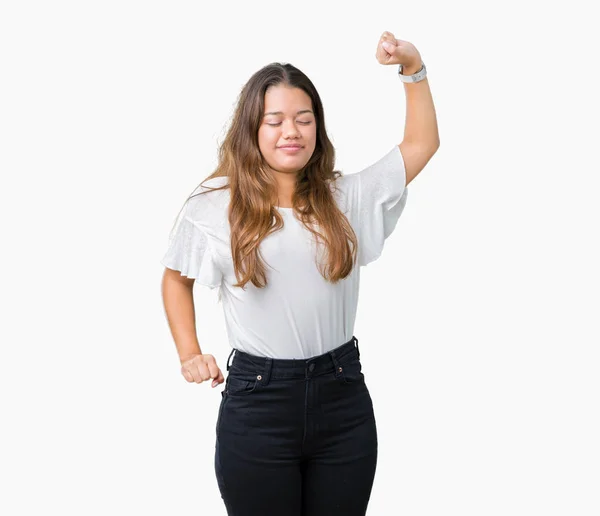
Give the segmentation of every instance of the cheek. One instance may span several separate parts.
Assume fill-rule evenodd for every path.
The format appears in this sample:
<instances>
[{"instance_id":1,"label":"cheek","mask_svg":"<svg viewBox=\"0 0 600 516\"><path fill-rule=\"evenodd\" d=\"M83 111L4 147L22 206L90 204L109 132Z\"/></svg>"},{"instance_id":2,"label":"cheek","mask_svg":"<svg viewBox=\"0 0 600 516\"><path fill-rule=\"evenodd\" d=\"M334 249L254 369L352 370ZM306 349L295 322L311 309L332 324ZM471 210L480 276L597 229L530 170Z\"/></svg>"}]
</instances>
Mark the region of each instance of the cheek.
<instances>
[{"instance_id":1,"label":"cheek","mask_svg":"<svg viewBox=\"0 0 600 516\"><path fill-rule=\"evenodd\" d=\"M310 141L312 145L315 145L317 137L316 130L316 129L312 128L309 132L305 133L305 139L306 141Z\"/></svg>"},{"instance_id":2,"label":"cheek","mask_svg":"<svg viewBox=\"0 0 600 516\"><path fill-rule=\"evenodd\" d=\"M273 131L268 128L263 129L261 128L258 133L259 145L265 148L273 147L277 143L278 139L278 135Z\"/></svg>"}]
</instances>

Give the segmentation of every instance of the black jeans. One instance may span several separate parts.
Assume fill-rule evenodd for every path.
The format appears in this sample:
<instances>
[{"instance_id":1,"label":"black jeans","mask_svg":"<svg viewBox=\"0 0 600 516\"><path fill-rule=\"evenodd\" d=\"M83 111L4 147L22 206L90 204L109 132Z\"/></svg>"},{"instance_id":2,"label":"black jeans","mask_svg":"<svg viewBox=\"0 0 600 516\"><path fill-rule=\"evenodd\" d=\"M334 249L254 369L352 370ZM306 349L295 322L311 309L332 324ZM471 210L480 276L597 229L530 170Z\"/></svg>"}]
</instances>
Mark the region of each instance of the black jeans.
<instances>
[{"instance_id":1,"label":"black jeans","mask_svg":"<svg viewBox=\"0 0 600 516\"><path fill-rule=\"evenodd\" d=\"M372 402L362 371L357 339L353 336L350 341L325 354L307 359L275 359L255 356L236 350L231 366L227 363L228 374L222 396L216 427L215 468L218 485L229 516L365 516L375 475L377 456L377 432Z\"/></svg>"}]
</instances>

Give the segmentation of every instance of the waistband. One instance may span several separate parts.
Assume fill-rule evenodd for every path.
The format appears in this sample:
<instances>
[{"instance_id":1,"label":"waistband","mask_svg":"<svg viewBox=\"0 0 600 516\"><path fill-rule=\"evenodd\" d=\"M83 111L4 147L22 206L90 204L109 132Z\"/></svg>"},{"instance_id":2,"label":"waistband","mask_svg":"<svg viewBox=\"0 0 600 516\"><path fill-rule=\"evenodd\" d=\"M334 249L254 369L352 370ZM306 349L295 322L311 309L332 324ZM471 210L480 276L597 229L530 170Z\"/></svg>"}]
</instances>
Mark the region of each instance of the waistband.
<instances>
[{"instance_id":1,"label":"waistband","mask_svg":"<svg viewBox=\"0 0 600 516\"><path fill-rule=\"evenodd\" d=\"M271 378L303 378L325 374L335 369L341 371L340 367L354 360L360 360L360 355L357 338L353 336L350 340L338 347L321 355L306 359L279 359L256 356L233 348L227 360L227 371L256 374L262 376L267 382ZM235 355L230 366L230 360L235 351Z\"/></svg>"}]
</instances>

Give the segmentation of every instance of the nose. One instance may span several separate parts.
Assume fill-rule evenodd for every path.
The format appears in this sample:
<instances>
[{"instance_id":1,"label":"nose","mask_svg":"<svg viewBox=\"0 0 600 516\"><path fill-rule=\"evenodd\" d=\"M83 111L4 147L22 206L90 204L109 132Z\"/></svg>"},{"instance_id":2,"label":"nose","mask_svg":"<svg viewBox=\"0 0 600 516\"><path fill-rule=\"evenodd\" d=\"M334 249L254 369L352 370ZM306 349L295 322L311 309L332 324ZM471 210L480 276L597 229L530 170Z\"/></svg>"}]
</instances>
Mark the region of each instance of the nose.
<instances>
[{"instance_id":1,"label":"nose","mask_svg":"<svg viewBox=\"0 0 600 516\"><path fill-rule=\"evenodd\" d=\"M289 123L283 123L282 126L282 131L284 138L289 139L289 138L298 137L300 133L299 134L299 129L293 121L289 121Z\"/></svg>"}]
</instances>

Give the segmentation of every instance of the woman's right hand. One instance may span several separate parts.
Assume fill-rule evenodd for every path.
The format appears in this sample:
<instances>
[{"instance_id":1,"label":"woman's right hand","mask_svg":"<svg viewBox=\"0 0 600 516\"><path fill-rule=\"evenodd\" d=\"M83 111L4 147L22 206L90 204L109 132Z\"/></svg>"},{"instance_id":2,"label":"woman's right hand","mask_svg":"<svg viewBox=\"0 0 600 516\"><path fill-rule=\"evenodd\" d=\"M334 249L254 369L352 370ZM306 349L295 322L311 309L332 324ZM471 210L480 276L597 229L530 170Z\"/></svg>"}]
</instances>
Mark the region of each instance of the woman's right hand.
<instances>
[{"instance_id":1,"label":"woman's right hand","mask_svg":"<svg viewBox=\"0 0 600 516\"><path fill-rule=\"evenodd\" d=\"M220 369L217 365L214 356L209 354L198 354L186 359L181 362L181 372L185 379L189 382L201 383L212 378L213 379L212 388L224 382L224 377Z\"/></svg>"}]
</instances>

